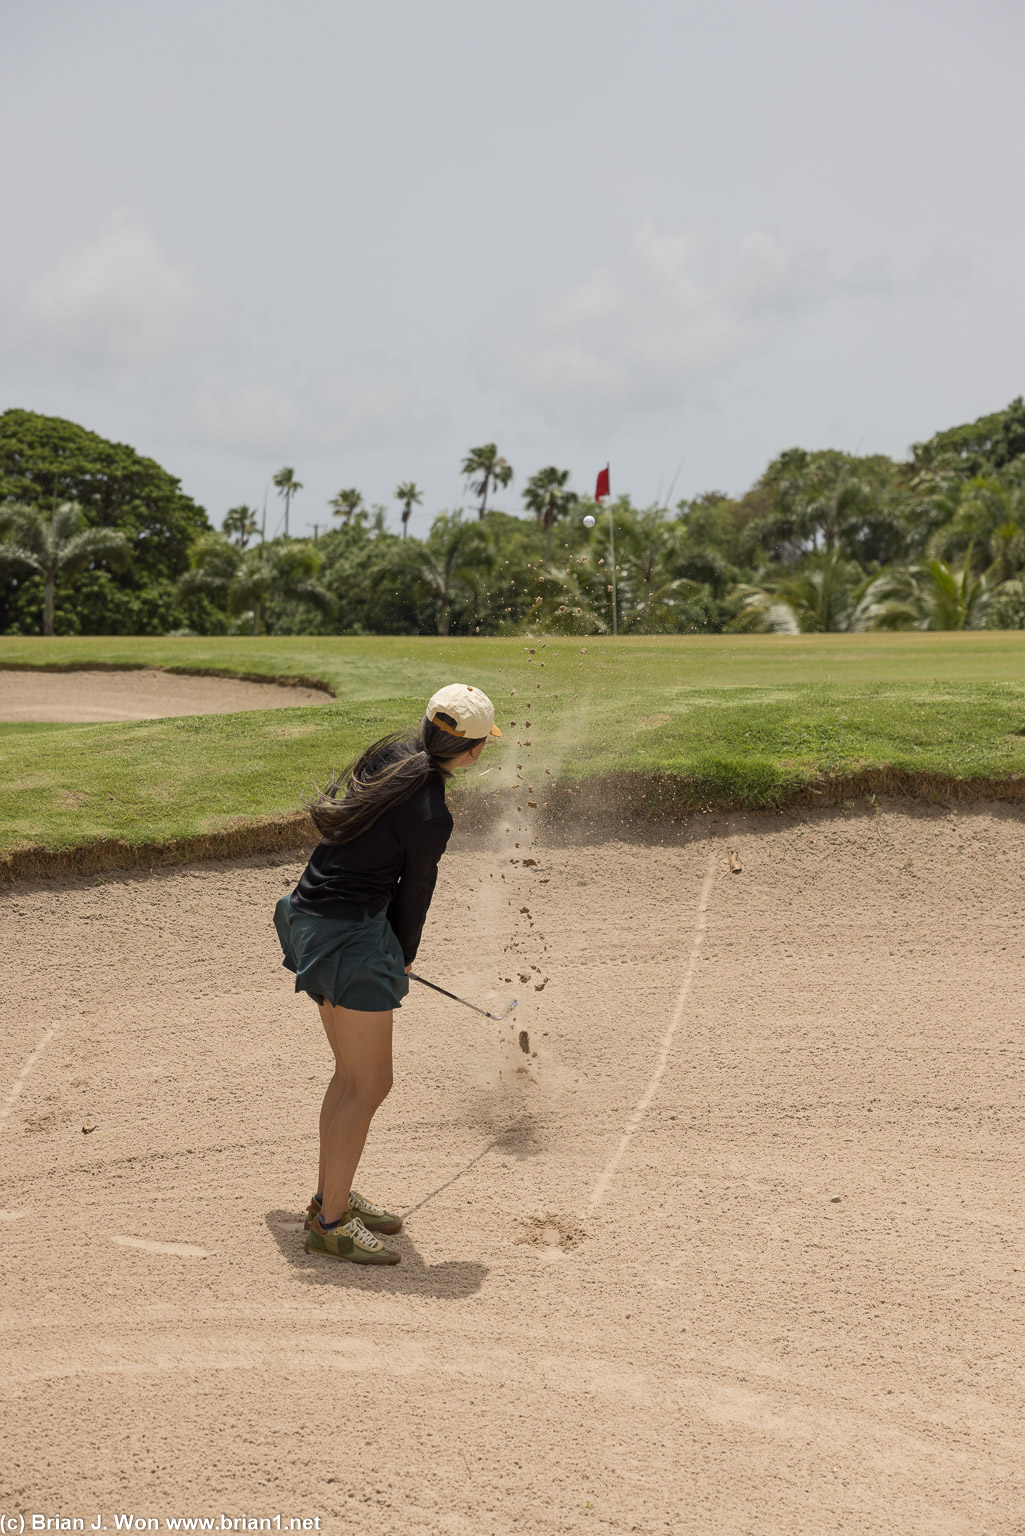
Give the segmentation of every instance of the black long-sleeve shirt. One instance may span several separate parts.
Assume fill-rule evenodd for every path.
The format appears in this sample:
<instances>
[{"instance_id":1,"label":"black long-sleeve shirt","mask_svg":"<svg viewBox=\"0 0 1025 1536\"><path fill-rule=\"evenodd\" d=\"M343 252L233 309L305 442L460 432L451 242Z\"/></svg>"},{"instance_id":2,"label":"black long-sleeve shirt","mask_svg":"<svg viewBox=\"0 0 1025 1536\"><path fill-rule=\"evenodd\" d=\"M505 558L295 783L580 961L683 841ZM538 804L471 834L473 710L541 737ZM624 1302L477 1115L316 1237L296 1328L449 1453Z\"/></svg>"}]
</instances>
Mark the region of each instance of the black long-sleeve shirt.
<instances>
[{"instance_id":1,"label":"black long-sleeve shirt","mask_svg":"<svg viewBox=\"0 0 1025 1536\"><path fill-rule=\"evenodd\" d=\"M435 774L403 802L382 814L367 831L345 843L321 842L314 851L291 899L296 910L320 916L351 918L387 910L388 919L402 947L406 965L414 960L436 883L438 865L454 825L445 801L442 777Z\"/></svg>"}]
</instances>

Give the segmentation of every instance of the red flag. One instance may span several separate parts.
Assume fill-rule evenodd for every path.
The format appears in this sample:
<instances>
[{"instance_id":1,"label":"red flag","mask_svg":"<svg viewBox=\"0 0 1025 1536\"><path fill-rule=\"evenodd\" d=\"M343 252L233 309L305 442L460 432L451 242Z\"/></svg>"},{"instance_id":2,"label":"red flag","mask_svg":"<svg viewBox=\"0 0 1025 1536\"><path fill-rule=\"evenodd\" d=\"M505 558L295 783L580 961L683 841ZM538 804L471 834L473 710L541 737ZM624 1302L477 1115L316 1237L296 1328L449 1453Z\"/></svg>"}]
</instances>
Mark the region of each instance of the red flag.
<instances>
[{"instance_id":1,"label":"red flag","mask_svg":"<svg viewBox=\"0 0 1025 1536\"><path fill-rule=\"evenodd\" d=\"M601 502L603 498L610 495L610 482L609 467L607 466L598 473L596 485L595 500Z\"/></svg>"}]
</instances>

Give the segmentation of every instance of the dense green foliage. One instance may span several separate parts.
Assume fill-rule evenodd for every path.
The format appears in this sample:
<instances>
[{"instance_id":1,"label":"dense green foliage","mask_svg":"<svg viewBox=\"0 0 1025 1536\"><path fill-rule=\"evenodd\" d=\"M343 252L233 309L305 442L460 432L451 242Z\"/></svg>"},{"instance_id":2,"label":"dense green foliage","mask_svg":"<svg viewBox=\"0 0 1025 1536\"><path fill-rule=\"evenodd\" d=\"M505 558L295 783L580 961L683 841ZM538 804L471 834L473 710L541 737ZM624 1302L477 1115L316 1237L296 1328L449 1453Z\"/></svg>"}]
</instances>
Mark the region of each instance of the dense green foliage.
<instances>
[{"instance_id":1,"label":"dense green foliage","mask_svg":"<svg viewBox=\"0 0 1025 1536\"><path fill-rule=\"evenodd\" d=\"M477 510L438 512L425 538L405 538L410 512L423 495L411 480L398 486L403 537L388 531L384 507L365 508L360 490L348 487L332 498L329 531L314 541L284 538L256 545L253 509L232 507L217 535L173 479L152 462L66 422L13 410L0 417L0 497L43 511L62 501L80 506L86 525L118 529L131 544L131 560L121 572L102 548L56 588L55 633L98 633L494 635L599 635L611 629L613 580L623 634L827 633L887 629L1025 628L1025 402L1019 398L1005 409L915 445L908 461L793 448L779 455L743 498L711 492L674 506L635 507L627 495L603 506L576 496L566 471L552 464L523 479L521 515L494 509L487 500L513 483L513 470L494 442L471 449L461 465ZM0 632L31 635L44 627L42 574L5 555L0 541ZM288 466L274 477L287 510L302 485ZM610 527L615 524L616 572L611 570Z\"/></svg>"},{"instance_id":2,"label":"dense green foliage","mask_svg":"<svg viewBox=\"0 0 1025 1536\"><path fill-rule=\"evenodd\" d=\"M152 665L192 670L320 677L340 695L318 707L92 726L10 726L0 730L5 772L0 777L0 856L21 845L65 850L110 837L138 847L211 833L299 810L300 797L375 735L411 723L441 680L469 676L491 693L505 737L488 748L488 776L462 779L469 790L560 783L587 797L592 776L623 770L668 776L669 794L679 808L714 803L758 808L781 804L828 775L880 770L924 776L922 783L1022 778L1025 767L1025 635L990 631L971 633L689 637L507 640L450 638L8 639L0 642L0 665ZM604 803L608 786L595 785L595 808Z\"/></svg>"},{"instance_id":3,"label":"dense green foliage","mask_svg":"<svg viewBox=\"0 0 1025 1536\"><path fill-rule=\"evenodd\" d=\"M128 563L130 548L129 540L119 530L103 527L87 527L82 509L76 503L62 502L50 512L13 501L0 504L0 558L7 567L32 572L42 580L44 596L42 629L44 636L53 636L56 599L59 581L67 582L82 571L102 560L121 569Z\"/></svg>"},{"instance_id":4,"label":"dense green foliage","mask_svg":"<svg viewBox=\"0 0 1025 1536\"><path fill-rule=\"evenodd\" d=\"M105 555L98 547L88 566L57 588L54 624L57 634L161 634L187 624L218 632L219 614L203 599L183 603L178 591L177 580L188 567L190 546L209 526L205 513L180 491L180 483L157 464L124 445L113 443L72 423L22 410L9 410L0 415L0 499L50 515L64 503L79 507L85 527L117 530L130 542L130 558L125 564L110 543ZM0 563L0 633L37 635L43 630L44 576L21 563L3 559Z\"/></svg>"},{"instance_id":5,"label":"dense green foliage","mask_svg":"<svg viewBox=\"0 0 1025 1536\"><path fill-rule=\"evenodd\" d=\"M184 574L178 586L184 595L205 594L223 603L236 631L245 629L255 636L263 632L265 606L274 599L289 601L332 618L336 607L332 596L315 579L321 563L315 551L306 542L287 539L243 548L240 538L233 542L213 533L201 536L190 550L190 570Z\"/></svg>"},{"instance_id":6,"label":"dense green foliage","mask_svg":"<svg viewBox=\"0 0 1025 1536\"><path fill-rule=\"evenodd\" d=\"M937 433L926 442L914 445L913 450L914 469L932 476L950 473L970 477L1002 470L1025 455L1025 399L1018 397L1005 410L982 417L972 423Z\"/></svg>"}]
</instances>

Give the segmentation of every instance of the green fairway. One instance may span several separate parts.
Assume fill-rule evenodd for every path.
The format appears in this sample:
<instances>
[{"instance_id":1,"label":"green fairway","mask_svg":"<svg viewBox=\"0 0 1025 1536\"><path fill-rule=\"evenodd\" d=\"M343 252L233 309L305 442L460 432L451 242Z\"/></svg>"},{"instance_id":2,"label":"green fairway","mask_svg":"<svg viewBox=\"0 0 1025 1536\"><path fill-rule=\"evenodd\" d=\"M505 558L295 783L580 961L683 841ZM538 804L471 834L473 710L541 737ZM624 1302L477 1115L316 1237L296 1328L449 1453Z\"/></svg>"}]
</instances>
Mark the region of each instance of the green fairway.
<instances>
[{"instance_id":1,"label":"green fairway","mask_svg":"<svg viewBox=\"0 0 1025 1536\"><path fill-rule=\"evenodd\" d=\"M581 651L611 670L618 688L646 690L685 686L775 686L782 683L1011 682L1025 681L1025 631L980 630L961 632L830 635L672 636L557 638L547 639L547 649L579 658ZM236 638L92 637L72 638L0 637L0 667L145 666L245 676L318 678L345 699L378 699L433 691L440 673L454 663L496 688L537 640L477 638L327 637Z\"/></svg>"},{"instance_id":2,"label":"green fairway","mask_svg":"<svg viewBox=\"0 0 1025 1536\"><path fill-rule=\"evenodd\" d=\"M490 789L509 782L518 761L542 782L633 771L669 776L677 806L773 807L832 778L883 770L919 777L924 788L948 781L1013 784L1025 775L1025 632L986 631L912 635L511 640L374 638L188 639L3 639L0 666L155 666L253 676L318 678L337 693L320 706L120 724L0 727L2 858L19 849L73 850L98 841L116 840L132 848L210 836L299 811L301 795L374 735L415 722L429 693L444 680L472 680L491 692L507 742L488 751L491 775L466 787Z\"/></svg>"}]
</instances>

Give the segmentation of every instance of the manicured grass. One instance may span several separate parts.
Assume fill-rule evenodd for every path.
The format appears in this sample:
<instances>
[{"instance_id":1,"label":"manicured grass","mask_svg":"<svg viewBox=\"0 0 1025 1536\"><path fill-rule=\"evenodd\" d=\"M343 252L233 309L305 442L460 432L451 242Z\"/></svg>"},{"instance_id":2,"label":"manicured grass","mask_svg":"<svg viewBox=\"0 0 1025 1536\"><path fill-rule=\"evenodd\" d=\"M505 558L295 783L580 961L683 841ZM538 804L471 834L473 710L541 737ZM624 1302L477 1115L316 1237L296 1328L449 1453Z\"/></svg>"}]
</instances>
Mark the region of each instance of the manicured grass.
<instances>
[{"instance_id":1,"label":"manicured grass","mask_svg":"<svg viewBox=\"0 0 1025 1536\"><path fill-rule=\"evenodd\" d=\"M433 687L454 677L477 682L493 695L507 742L488 749L489 777L467 779L468 787L489 789L510 783L518 761L541 783L622 772L670 776L679 806L715 803L759 808L780 804L830 775L843 777L876 770L933 781L1015 781L1025 774L1025 632L936 635L569 640L276 639L272 640L0 640L0 665L148 664L179 669L322 678L339 694L322 706L120 724L0 728L0 856L25 847L67 850L113 838L135 847L213 834L298 811L301 795L375 735L415 722Z\"/></svg>"},{"instance_id":2,"label":"manicured grass","mask_svg":"<svg viewBox=\"0 0 1025 1536\"><path fill-rule=\"evenodd\" d=\"M644 637L548 640L547 649L578 660L585 646L590 668L607 667L617 689L759 686L808 683L983 682L1025 680L1025 631L976 631L963 633L770 636ZM282 675L320 678L346 699L377 699L430 693L455 667L479 678L482 687L497 687L523 659L530 644L540 649L542 641L525 639L368 637L311 637L196 639L93 637L62 639L0 637L0 666L149 666L273 678Z\"/></svg>"}]
</instances>

